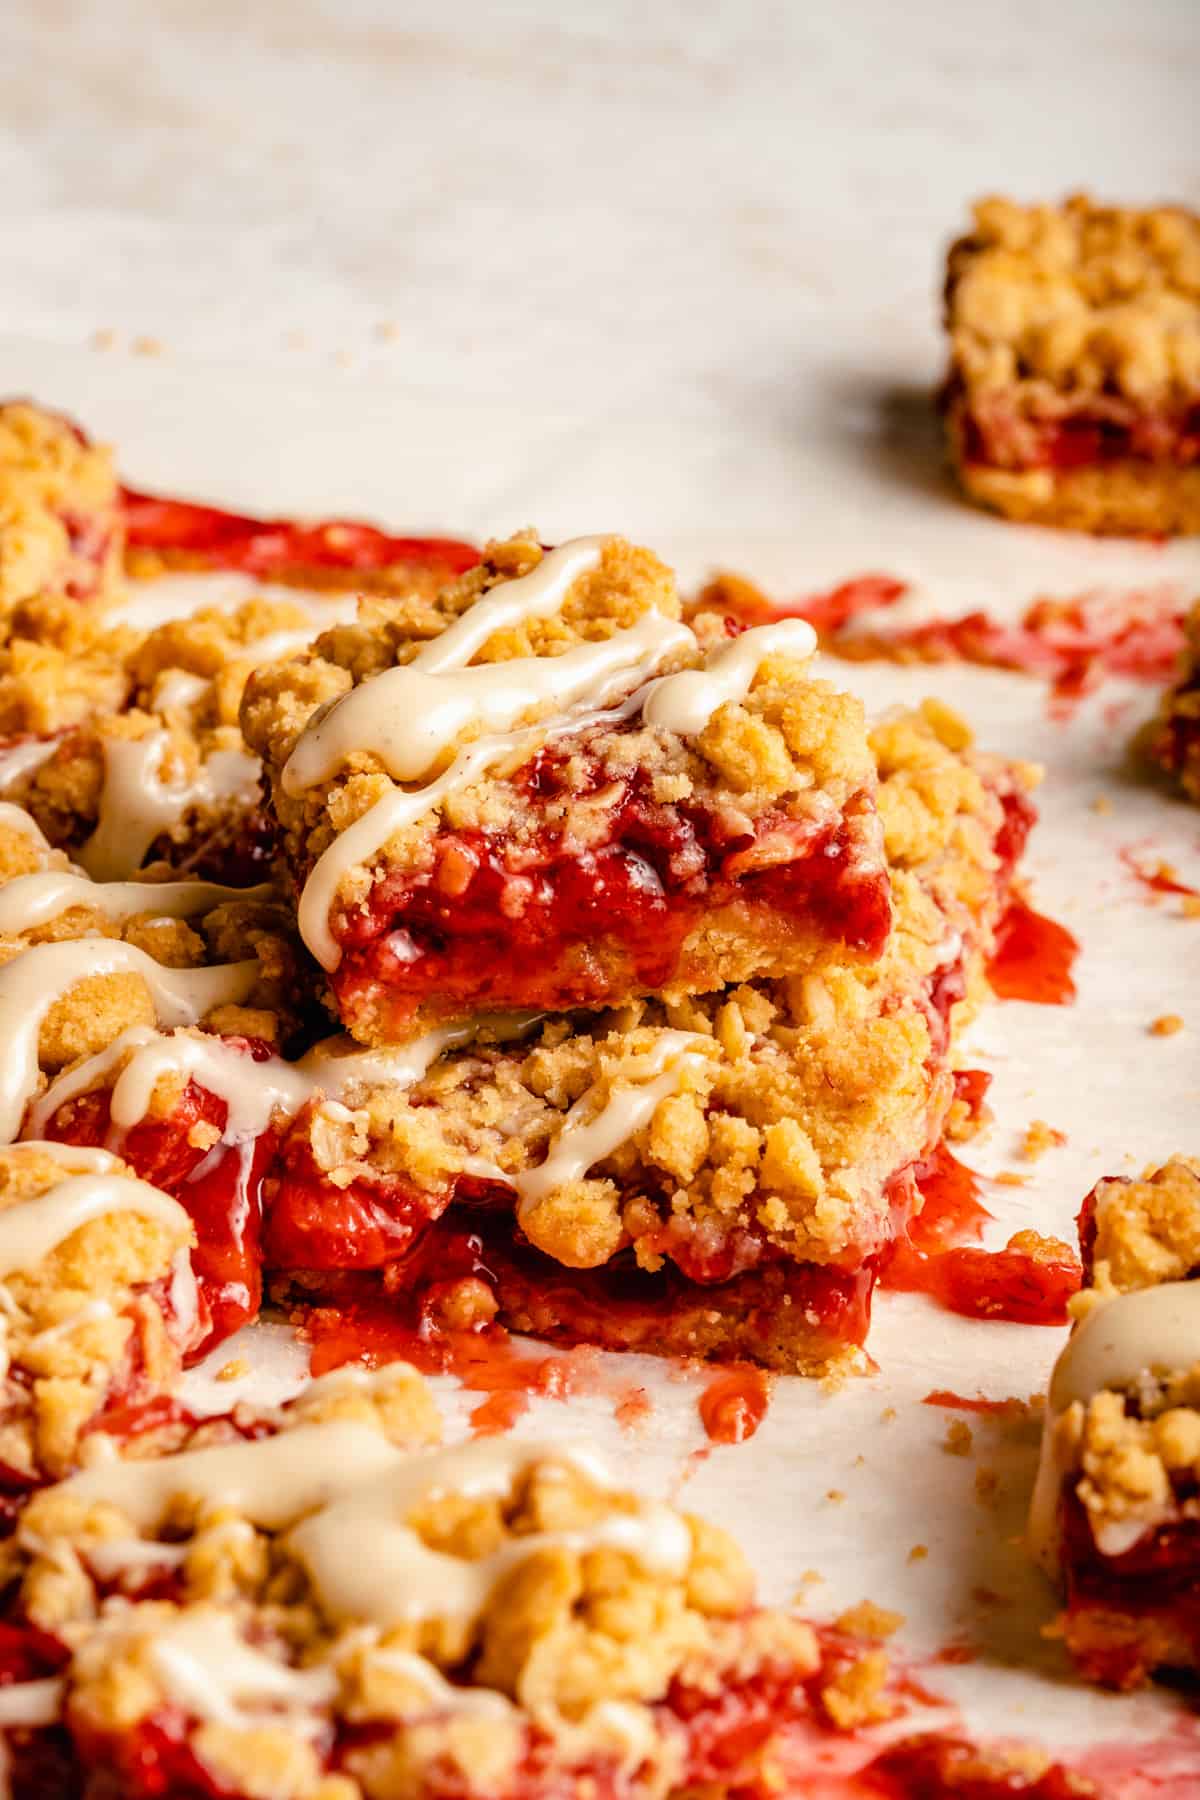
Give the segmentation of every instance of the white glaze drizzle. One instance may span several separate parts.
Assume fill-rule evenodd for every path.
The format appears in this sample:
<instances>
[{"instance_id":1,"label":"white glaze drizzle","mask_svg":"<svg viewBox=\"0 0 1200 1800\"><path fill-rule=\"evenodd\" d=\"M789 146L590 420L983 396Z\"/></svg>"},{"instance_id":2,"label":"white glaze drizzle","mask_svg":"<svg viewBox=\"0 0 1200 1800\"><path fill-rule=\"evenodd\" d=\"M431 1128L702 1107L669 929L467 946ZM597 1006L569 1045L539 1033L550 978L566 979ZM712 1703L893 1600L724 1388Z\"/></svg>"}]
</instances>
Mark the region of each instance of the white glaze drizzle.
<instances>
[{"instance_id":1,"label":"white glaze drizzle","mask_svg":"<svg viewBox=\"0 0 1200 1800\"><path fill-rule=\"evenodd\" d=\"M151 696L151 709L160 713L175 711L191 714L210 693L212 684L210 679L176 668L167 668L157 677Z\"/></svg>"},{"instance_id":2,"label":"white glaze drizzle","mask_svg":"<svg viewBox=\"0 0 1200 1800\"><path fill-rule=\"evenodd\" d=\"M246 1728L261 1722L273 1710L306 1710L330 1705L339 1690L337 1673L327 1665L300 1670L248 1644L240 1635L234 1616L214 1606L197 1606L155 1626L149 1648L149 1660L167 1697L190 1715L229 1726Z\"/></svg>"},{"instance_id":3,"label":"white glaze drizzle","mask_svg":"<svg viewBox=\"0 0 1200 1800\"><path fill-rule=\"evenodd\" d=\"M140 975L150 992L161 1025L195 1024L218 1005L242 1003L252 990L260 970L256 960L181 971L165 967L134 946L108 940L82 939L34 946L0 968L0 1041L6 1048L0 1067L0 1143L10 1143L19 1133L23 1110L37 1088L39 1036L44 1019L55 1003L80 981L115 974Z\"/></svg>"},{"instance_id":4,"label":"white glaze drizzle","mask_svg":"<svg viewBox=\"0 0 1200 1800\"><path fill-rule=\"evenodd\" d=\"M237 900L264 901L276 894L271 883L243 888L196 880L172 882L95 882L88 875L65 870L39 872L18 876L0 887L0 934L14 935L43 925L74 907L85 907L119 923L146 912L172 919L186 919L202 915L228 902Z\"/></svg>"},{"instance_id":5,"label":"white glaze drizzle","mask_svg":"<svg viewBox=\"0 0 1200 1800\"><path fill-rule=\"evenodd\" d=\"M465 667L495 633L534 618L546 618L559 611L574 582L597 568L611 539L603 534L573 539L546 553L526 576L496 584L417 654L417 663L429 674Z\"/></svg>"},{"instance_id":6,"label":"white glaze drizzle","mask_svg":"<svg viewBox=\"0 0 1200 1800\"><path fill-rule=\"evenodd\" d=\"M57 1676L0 1686L0 1729L45 1727L56 1722L65 1697L66 1687L65 1681Z\"/></svg>"},{"instance_id":7,"label":"white glaze drizzle","mask_svg":"<svg viewBox=\"0 0 1200 1800\"><path fill-rule=\"evenodd\" d=\"M39 1133L62 1105L93 1088L106 1085L114 1069L121 1067L110 1094L110 1117L117 1132L127 1130L146 1116L157 1082L164 1077L195 1078L199 1084L226 1102L228 1111L222 1142L234 1142L259 1136L277 1111L293 1117L314 1097L338 1103L379 1088L406 1088L418 1081L447 1049L466 1043L486 1029L494 1039L522 1036L541 1018L540 1014L483 1015L466 1023L442 1027L401 1046L366 1050L343 1035L324 1040L293 1064L275 1056L260 1062L215 1037L160 1033L148 1027L130 1027L103 1050L60 1074L29 1108L28 1130Z\"/></svg>"},{"instance_id":8,"label":"white glaze drizzle","mask_svg":"<svg viewBox=\"0 0 1200 1800\"><path fill-rule=\"evenodd\" d=\"M25 743L16 745L0 753L0 794L6 793L27 775L34 773L52 758L58 748L58 739L44 740L35 739Z\"/></svg>"},{"instance_id":9,"label":"white glaze drizzle","mask_svg":"<svg viewBox=\"0 0 1200 1800\"><path fill-rule=\"evenodd\" d=\"M165 729L153 731L139 739L104 738L103 745L105 772L96 829L79 853L79 862L97 881L119 881L137 873L155 839L176 825L193 806L214 806L232 799L251 804L257 796L260 768L259 760L240 750L214 750L190 779L167 783L159 774L170 745L170 735Z\"/></svg>"},{"instance_id":10,"label":"white glaze drizzle","mask_svg":"<svg viewBox=\"0 0 1200 1800\"><path fill-rule=\"evenodd\" d=\"M49 855L53 854L53 849L35 820L25 809L11 802L0 801L0 825L17 832L29 839L39 851Z\"/></svg>"},{"instance_id":11,"label":"white glaze drizzle","mask_svg":"<svg viewBox=\"0 0 1200 1800\"><path fill-rule=\"evenodd\" d=\"M280 781L285 793L293 797L330 778L353 751L374 753L396 781L416 781L426 776L469 729L504 733L526 714L553 701L559 716L575 705L603 706L615 686L626 689L640 684L669 653L695 645L688 628L651 611L632 626L598 642L583 644L554 657L527 657L430 674L419 659L388 670L355 687L313 718L285 765Z\"/></svg>"},{"instance_id":12,"label":"white glaze drizzle","mask_svg":"<svg viewBox=\"0 0 1200 1800\"><path fill-rule=\"evenodd\" d=\"M286 1531L285 1547L304 1564L327 1613L334 1619L386 1626L438 1617L476 1617L500 1578L540 1550L556 1545L583 1554L603 1546L626 1552L652 1573L677 1576L685 1572L690 1554L690 1534L681 1516L657 1502L642 1501L635 1512L614 1511L584 1530L537 1534L510 1540L493 1553L472 1561L429 1548L405 1521L414 1508L440 1494L505 1495L522 1471L544 1459L565 1464L607 1489L614 1485L607 1471L590 1453L575 1446L520 1444L508 1439L479 1440L446 1450L404 1452L367 1424L338 1419L296 1427L264 1441L211 1447L152 1462L115 1462L72 1475L61 1487L86 1504L107 1502L120 1508L142 1532L158 1530L177 1496L193 1497L207 1507L229 1507L265 1530Z\"/></svg>"},{"instance_id":13,"label":"white glaze drizzle","mask_svg":"<svg viewBox=\"0 0 1200 1800\"><path fill-rule=\"evenodd\" d=\"M1101 1391L1131 1389L1146 1375L1184 1372L1200 1362L1200 1281L1179 1281L1121 1294L1097 1307L1079 1323L1057 1361L1048 1392L1038 1473L1031 1503L1027 1536L1032 1552L1052 1576L1057 1573L1060 1506L1063 1482L1073 1471L1063 1459L1057 1428L1064 1414L1076 1403L1085 1406ZM1107 1555L1121 1555L1158 1521L1143 1512L1127 1521L1109 1521L1097 1535L1097 1546Z\"/></svg>"},{"instance_id":14,"label":"white glaze drizzle","mask_svg":"<svg viewBox=\"0 0 1200 1800\"><path fill-rule=\"evenodd\" d=\"M762 662L771 655L806 659L814 653L818 640L809 622L794 618L747 630L733 641L709 653L704 669L679 671L654 683L642 709L645 723L686 737L702 732L720 706L745 699Z\"/></svg>"},{"instance_id":15,"label":"white glaze drizzle","mask_svg":"<svg viewBox=\"0 0 1200 1800\"><path fill-rule=\"evenodd\" d=\"M80 1228L95 1219L117 1212L131 1212L155 1221L190 1240L193 1228L185 1209L161 1191L133 1177L108 1173L70 1175L40 1196L19 1202L0 1213L0 1280L18 1271L31 1269Z\"/></svg>"},{"instance_id":16,"label":"white glaze drizzle","mask_svg":"<svg viewBox=\"0 0 1200 1800\"><path fill-rule=\"evenodd\" d=\"M637 1079L619 1078L613 1081L608 1098L599 1111L595 1111L594 1089L589 1089L570 1109L546 1159L538 1167L507 1178L498 1172L498 1179L510 1181L519 1194L518 1219L522 1219L542 1200L557 1189L580 1178L650 1122L659 1104L678 1090L687 1068L704 1066L704 1050L712 1041L701 1034L663 1030L641 1063Z\"/></svg>"}]
</instances>

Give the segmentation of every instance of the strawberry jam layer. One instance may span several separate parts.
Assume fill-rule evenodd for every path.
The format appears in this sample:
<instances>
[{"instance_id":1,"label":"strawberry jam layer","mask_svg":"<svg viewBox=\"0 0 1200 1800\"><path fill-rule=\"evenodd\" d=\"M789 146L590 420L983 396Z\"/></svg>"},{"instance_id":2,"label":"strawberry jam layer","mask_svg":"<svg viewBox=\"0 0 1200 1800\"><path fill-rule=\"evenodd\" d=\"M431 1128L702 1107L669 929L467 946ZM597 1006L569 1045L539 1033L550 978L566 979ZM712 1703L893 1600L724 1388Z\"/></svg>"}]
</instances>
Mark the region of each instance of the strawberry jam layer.
<instances>
[{"instance_id":1,"label":"strawberry jam layer","mask_svg":"<svg viewBox=\"0 0 1200 1800\"><path fill-rule=\"evenodd\" d=\"M433 571L448 581L472 567L480 560L475 546L453 539L395 536L367 523L339 519L305 523L284 519L265 519L127 489L122 490L122 512L128 545L136 568L139 551L167 562L208 569L239 571L261 580L279 580L341 586L369 585L370 576L398 575L405 570Z\"/></svg>"},{"instance_id":2,"label":"strawberry jam layer","mask_svg":"<svg viewBox=\"0 0 1200 1800\"><path fill-rule=\"evenodd\" d=\"M783 1370L824 1364L866 1340L875 1276L870 1261L850 1272L815 1264L768 1261L725 1280L691 1281L669 1261L655 1274L642 1270L627 1251L599 1270L569 1270L519 1240L511 1217L481 1214L473 1229L458 1222L458 1213L426 1232L408 1257L387 1263L374 1276L292 1267L291 1294L304 1301L351 1305L384 1295L402 1329L435 1334L443 1323L476 1320L483 1329L498 1321L510 1329L557 1343L751 1362Z\"/></svg>"},{"instance_id":3,"label":"strawberry jam layer","mask_svg":"<svg viewBox=\"0 0 1200 1800\"><path fill-rule=\"evenodd\" d=\"M1160 1667L1200 1669L1200 1519L1183 1517L1148 1531L1133 1547L1120 1556L1103 1556L1096 1546L1086 1509L1073 1491L1063 1501L1061 1554L1067 1593L1066 1640L1076 1662L1088 1679L1122 1690L1140 1686ZM1196 1502L1196 1484L1191 1480L1174 1494L1179 1506Z\"/></svg>"},{"instance_id":4,"label":"strawberry jam layer","mask_svg":"<svg viewBox=\"0 0 1200 1800\"><path fill-rule=\"evenodd\" d=\"M333 927L342 955L331 984L344 1019L366 1012L399 1038L423 1005L449 1017L481 1006L555 1009L608 1004L676 982L705 988L720 984L720 972L709 967L701 928L720 911L722 943L732 934L762 948L749 965L775 967L789 940L836 946L874 956L882 949L891 922L889 890L873 805L860 795L841 812L801 820L769 812L750 831L703 804L657 801L651 772L641 768L620 783L619 798L598 754L576 743L573 755L558 747L545 750L521 773L521 799L535 828L530 832L438 830L422 869L385 872L362 904L335 917ZM568 830L572 809L604 790L605 837L581 849ZM578 773L581 755L591 763L584 782Z\"/></svg>"},{"instance_id":5,"label":"strawberry jam layer","mask_svg":"<svg viewBox=\"0 0 1200 1800\"><path fill-rule=\"evenodd\" d=\"M988 407L962 408L958 414L966 462L1011 469L1049 469L1062 472L1133 459L1186 467L1200 462L1200 402L1174 409L1141 407L1115 397L1105 397L1101 404L1064 407L1045 417L1015 411L1000 399Z\"/></svg>"},{"instance_id":6,"label":"strawberry jam layer","mask_svg":"<svg viewBox=\"0 0 1200 1800\"><path fill-rule=\"evenodd\" d=\"M113 1149L144 1179L180 1201L193 1220L198 1240L191 1259L201 1300L211 1320L211 1329L192 1355L199 1356L258 1314L262 1290L261 1224L263 1180L275 1157L275 1136L271 1131L250 1142L230 1143L223 1138L229 1109L223 1100L191 1079L168 1117L147 1117L124 1132L113 1132L109 1092L94 1090L65 1103L47 1124L44 1135L57 1141ZM258 1040L223 1039L255 1061L267 1060L273 1051Z\"/></svg>"}]
</instances>

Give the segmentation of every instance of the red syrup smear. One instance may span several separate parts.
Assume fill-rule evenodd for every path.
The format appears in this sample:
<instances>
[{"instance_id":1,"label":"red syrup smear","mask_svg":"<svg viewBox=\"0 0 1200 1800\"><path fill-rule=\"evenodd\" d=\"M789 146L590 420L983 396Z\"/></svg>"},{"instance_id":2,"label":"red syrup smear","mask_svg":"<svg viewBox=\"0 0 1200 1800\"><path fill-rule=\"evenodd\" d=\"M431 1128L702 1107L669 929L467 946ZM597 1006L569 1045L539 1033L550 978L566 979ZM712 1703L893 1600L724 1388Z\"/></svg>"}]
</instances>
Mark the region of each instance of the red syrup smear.
<instances>
[{"instance_id":1,"label":"red syrup smear","mask_svg":"<svg viewBox=\"0 0 1200 1800\"><path fill-rule=\"evenodd\" d=\"M744 628L783 618L797 617L807 620L823 637L837 632L862 614L894 605L910 591L908 582L884 573L867 573L850 578L830 589L790 601L776 601L745 577L722 571L702 590L697 600L697 606L726 612L733 628Z\"/></svg>"},{"instance_id":2,"label":"red syrup smear","mask_svg":"<svg viewBox=\"0 0 1200 1800\"><path fill-rule=\"evenodd\" d=\"M1119 859L1139 883L1152 895L1178 895L1186 897L1200 897L1200 889L1179 880L1173 873L1169 864L1161 859L1153 861L1143 857L1144 847L1131 846L1118 850Z\"/></svg>"},{"instance_id":3,"label":"red syrup smear","mask_svg":"<svg viewBox=\"0 0 1200 1800\"><path fill-rule=\"evenodd\" d=\"M839 638L829 647L854 660L878 658L932 662L963 661L1044 677L1051 683L1051 715L1068 718L1080 700L1100 687L1107 677L1119 676L1160 685L1171 679L1185 642L1186 597L1175 584L1166 583L1122 593L1092 591L1066 600L1038 597L1015 625L1001 622L980 611L892 631Z\"/></svg>"},{"instance_id":4,"label":"red syrup smear","mask_svg":"<svg viewBox=\"0 0 1200 1800\"><path fill-rule=\"evenodd\" d=\"M587 1390L595 1381L595 1358L585 1348L542 1356L523 1354L504 1328L493 1325L477 1331L430 1330L426 1327L406 1325L385 1308L356 1305L346 1308L312 1308L296 1321L312 1345L310 1371L314 1377L351 1362L373 1367L395 1360L406 1360L426 1374L444 1373L454 1375L466 1391L486 1396L470 1415L475 1436L493 1435L509 1429L527 1411L533 1395L563 1400L573 1393Z\"/></svg>"},{"instance_id":5,"label":"red syrup smear","mask_svg":"<svg viewBox=\"0 0 1200 1800\"><path fill-rule=\"evenodd\" d=\"M1077 994L1072 972L1080 947L1074 936L1061 924L1035 911L1020 897L1011 898L997 928L995 948L987 970L988 979L997 997L1041 1004L1067 1005L1073 1002Z\"/></svg>"},{"instance_id":6,"label":"red syrup smear","mask_svg":"<svg viewBox=\"0 0 1200 1800\"><path fill-rule=\"evenodd\" d=\"M973 1069L960 1069L953 1073L955 1099L965 1107L969 1122L980 1125L989 1114L985 1104L986 1095L992 1084L993 1077L990 1072Z\"/></svg>"},{"instance_id":7,"label":"red syrup smear","mask_svg":"<svg viewBox=\"0 0 1200 1800\"><path fill-rule=\"evenodd\" d=\"M265 519L125 488L120 495L128 548L181 557L210 568L243 572L263 581L300 570L351 571L364 574L404 563L444 569L452 577L479 563L478 549L467 543L454 539L394 536L368 523L339 519L305 523L284 519Z\"/></svg>"},{"instance_id":8,"label":"red syrup smear","mask_svg":"<svg viewBox=\"0 0 1200 1800\"><path fill-rule=\"evenodd\" d=\"M923 1399L923 1404L950 1410L966 1411L979 1414L1002 1415L1011 1410L1015 1404L1013 1400L988 1398L980 1395L964 1396L950 1390L932 1390Z\"/></svg>"},{"instance_id":9,"label":"red syrup smear","mask_svg":"<svg viewBox=\"0 0 1200 1800\"><path fill-rule=\"evenodd\" d=\"M916 1180L925 1203L892 1247L882 1268L880 1286L891 1291L922 1292L946 1309L964 1316L1032 1324L1065 1324L1067 1303L1082 1282L1080 1264L1068 1247L1044 1238L1033 1244L1019 1233L1004 1250L990 1251L976 1245L990 1216L978 1198L980 1179L956 1159L943 1142L917 1171Z\"/></svg>"},{"instance_id":10,"label":"red syrup smear","mask_svg":"<svg viewBox=\"0 0 1200 1800\"><path fill-rule=\"evenodd\" d=\"M699 1399L698 1410L709 1442L721 1444L740 1444L754 1436L766 1414L770 1398L770 1381L765 1372L750 1365L735 1365L724 1369L707 1383Z\"/></svg>"}]
</instances>

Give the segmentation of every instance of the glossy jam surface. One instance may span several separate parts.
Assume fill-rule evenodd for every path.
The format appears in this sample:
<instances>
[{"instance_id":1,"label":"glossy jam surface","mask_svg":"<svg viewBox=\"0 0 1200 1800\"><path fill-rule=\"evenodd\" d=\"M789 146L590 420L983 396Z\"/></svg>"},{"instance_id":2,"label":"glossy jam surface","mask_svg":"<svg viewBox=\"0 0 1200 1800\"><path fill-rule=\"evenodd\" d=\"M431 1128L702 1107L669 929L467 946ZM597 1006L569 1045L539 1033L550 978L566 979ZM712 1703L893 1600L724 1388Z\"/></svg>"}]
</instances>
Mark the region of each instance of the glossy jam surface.
<instances>
[{"instance_id":1,"label":"glossy jam surface","mask_svg":"<svg viewBox=\"0 0 1200 1800\"><path fill-rule=\"evenodd\" d=\"M998 997L1042 1004L1069 1005L1077 994L1072 972L1080 948L1077 940L1064 926L1032 909L1023 899L1013 897L997 928L995 949L987 968L988 980Z\"/></svg>"},{"instance_id":2,"label":"glossy jam surface","mask_svg":"<svg viewBox=\"0 0 1200 1800\"><path fill-rule=\"evenodd\" d=\"M733 1367L712 1378L707 1384L699 1400L699 1412L708 1440L718 1444L739 1444L754 1436L766 1414L770 1397L770 1382L764 1371L751 1367Z\"/></svg>"},{"instance_id":3,"label":"glossy jam surface","mask_svg":"<svg viewBox=\"0 0 1200 1800\"><path fill-rule=\"evenodd\" d=\"M263 1182L275 1154L275 1139L269 1132L244 1145L220 1143L228 1112L226 1102L192 1080L166 1118L146 1118L123 1133L113 1135L107 1091L91 1091L66 1104L48 1123L46 1135L61 1142L109 1148L122 1156L140 1177L180 1201L194 1221L198 1240L191 1257L202 1300L212 1321L210 1333L192 1355L199 1356L257 1314L261 1300ZM271 1047L253 1039L224 1039L255 1061L270 1057ZM210 1150L203 1146L215 1132L218 1140Z\"/></svg>"},{"instance_id":4,"label":"glossy jam surface","mask_svg":"<svg viewBox=\"0 0 1200 1800\"><path fill-rule=\"evenodd\" d=\"M1140 409L1129 401L1107 400L1102 410L1081 405L1056 417L1037 420L1023 416L1021 469L1044 468L1062 472L1133 458L1186 467L1200 460L1200 405ZM965 413L965 448L967 460L991 467L995 434L990 417ZM1011 458L1004 456L1001 438L1000 466L1012 467Z\"/></svg>"},{"instance_id":5,"label":"glossy jam surface","mask_svg":"<svg viewBox=\"0 0 1200 1800\"><path fill-rule=\"evenodd\" d=\"M404 1033L420 1003L431 999L442 1014L479 1006L559 1009L600 1004L628 993L661 989L675 975L683 941L713 910L737 901L743 930L761 930L766 946L792 923L822 939L873 955L882 949L891 921L883 856L873 851L874 819L866 799L852 800L836 823L819 826L767 813L751 835L727 824L718 812L696 803L656 801L650 775L641 769L618 785L605 771L597 750L545 748L512 781L531 820L548 821L518 841L502 831L437 831L425 867L382 874L363 903L334 916L333 928L343 956L331 983L344 1017L353 1018L360 1004L379 1014L381 992L393 1036ZM582 851L558 822L570 779L570 801L604 792L605 837Z\"/></svg>"},{"instance_id":6,"label":"glossy jam surface","mask_svg":"<svg viewBox=\"0 0 1200 1800\"><path fill-rule=\"evenodd\" d=\"M925 1202L885 1258L879 1284L893 1291L922 1292L950 1311L971 1317L1050 1325L1066 1323L1066 1304L1081 1282L1080 1264L1066 1246L1033 1250L1015 1240L1005 1249L990 1251L976 1243L990 1217L979 1198L979 1179L942 1144L918 1170L917 1181Z\"/></svg>"},{"instance_id":7,"label":"glossy jam surface","mask_svg":"<svg viewBox=\"0 0 1200 1800\"><path fill-rule=\"evenodd\" d=\"M1087 1679L1121 1690L1143 1685L1163 1662L1200 1670L1200 1518L1181 1518L1149 1532L1123 1556L1106 1557L1097 1550L1085 1508L1073 1492L1064 1497L1062 1512L1062 1559L1067 1591L1067 1644ZM1179 1505L1197 1504L1195 1480L1180 1481L1175 1496Z\"/></svg>"},{"instance_id":8,"label":"glossy jam surface","mask_svg":"<svg viewBox=\"0 0 1200 1800\"><path fill-rule=\"evenodd\" d=\"M287 577L305 570L362 573L406 565L444 570L448 580L476 564L480 556L474 546L457 540L393 536L372 525L342 519L305 523L282 519L263 519L125 488L121 496L128 548L185 560L209 568L244 572L262 580Z\"/></svg>"}]
</instances>

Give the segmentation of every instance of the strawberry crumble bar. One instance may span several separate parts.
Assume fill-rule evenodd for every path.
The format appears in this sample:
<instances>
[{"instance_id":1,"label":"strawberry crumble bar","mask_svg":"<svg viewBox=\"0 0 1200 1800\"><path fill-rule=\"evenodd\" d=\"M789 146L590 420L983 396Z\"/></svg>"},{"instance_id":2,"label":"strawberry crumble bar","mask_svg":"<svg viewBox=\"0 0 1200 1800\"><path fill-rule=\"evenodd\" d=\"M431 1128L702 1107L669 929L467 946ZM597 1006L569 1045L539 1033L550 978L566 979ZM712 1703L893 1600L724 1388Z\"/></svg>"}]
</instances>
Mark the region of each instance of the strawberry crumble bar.
<instances>
[{"instance_id":1,"label":"strawberry crumble bar","mask_svg":"<svg viewBox=\"0 0 1200 1800\"><path fill-rule=\"evenodd\" d=\"M603 1007L655 992L670 1002L736 981L801 973L836 955L877 956L889 927L887 877L874 801L874 774L860 702L809 676L814 634L798 619L740 635L720 614L695 613L686 625L672 575L652 554L615 538L582 539L548 553L530 536L492 545L480 567L437 595L364 604L357 623L328 631L308 655L258 671L248 684L241 717L249 744L262 755L299 901L300 933L326 972L334 1006L349 1031L365 1043L396 1042L478 1009Z\"/></svg>"},{"instance_id":2,"label":"strawberry crumble bar","mask_svg":"<svg viewBox=\"0 0 1200 1800\"><path fill-rule=\"evenodd\" d=\"M1087 1285L1074 1302L1075 1328L1051 1378L1038 1480L1029 1524L1032 1548L1066 1593L1061 1629L1076 1664L1089 1679L1117 1688L1134 1688L1156 1673L1200 1669L1200 1282L1200 1162L1176 1157L1139 1177L1102 1180L1085 1200L1079 1222Z\"/></svg>"},{"instance_id":3,"label":"strawberry crumble bar","mask_svg":"<svg viewBox=\"0 0 1200 1800\"><path fill-rule=\"evenodd\" d=\"M1060 206L1021 206L997 197L975 205L973 229L949 251L945 313L951 353L944 399L952 456L966 494L1010 518L1095 532L1162 535L1200 532L1200 217L1178 206L1135 210L1103 205L1076 194Z\"/></svg>"},{"instance_id":4,"label":"strawberry crumble bar","mask_svg":"<svg viewBox=\"0 0 1200 1800\"><path fill-rule=\"evenodd\" d=\"M856 1348L866 1335L875 1261L918 1202L914 1167L936 1141L954 1096L949 1062L955 1029L984 993L982 970L1029 821L1028 771L974 754L961 721L935 705L885 720L871 735L896 919L890 940L876 963L848 956L794 980L729 984L712 996L638 1000L591 1018L489 1013L376 1052L334 1039L289 1062L266 1046L281 1028L209 1024L207 1030L109 1032L100 1051L63 1072L35 1102L26 1129L72 1141L109 1144L191 1206L189 1133L200 1117L227 1150L223 1190L232 1209L239 1157L252 1155L261 1212L261 1257L281 1298L342 1302L379 1297L413 1329L483 1329L495 1319L542 1334L666 1352L753 1358L778 1368L820 1370Z\"/></svg>"},{"instance_id":5,"label":"strawberry crumble bar","mask_svg":"<svg viewBox=\"0 0 1200 1800\"><path fill-rule=\"evenodd\" d=\"M172 1388L184 1357L205 1335L204 1306L189 1259L196 1235L185 1209L136 1177L127 1165L104 1151L33 1142L0 1150L0 1295L4 1301L0 1356L3 1368L3 1406L0 1412L0 1491L21 1492L37 1481L59 1478L78 1463L88 1432L102 1430L128 1407Z\"/></svg>"},{"instance_id":6,"label":"strawberry crumble bar","mask_svg":"<svg viewBox=\"0 0 1200 1800\"><path fill-rule=\"evenodd\" d=\"M751 1576L734 1543L717 1528L625 1490L592 1452L500 1439L442 1450L431 1395L411 1369L394 1365L372 1374L343 1370L316 1383L272 1421L215 1422L156 1460L101 1460L32 1498L0 1551L6 1596L3 1703L15 1800L45 1799L48 1769L88 1771L90 1785L135 1800L161 1795L220 1795L227 1800L506 1800L664 1800L765 1796L779 1787L775 1763L790 1733L820 1717L822 1649L807 1624L754 1606Z\"/></svg>"},{"instance_id":7,"label":"strawberry crumble bar","mask_svg":"<svg viewBox=\"0 0 1200 1800\"><path fill-rule=\"evenodd\" d=\"M0 401L0 613L37 595L91 601L110 593L120 572L123 532L117 484L108 450L92 444L72 421L22 400Z\"/></svg>"}]
</instances>

